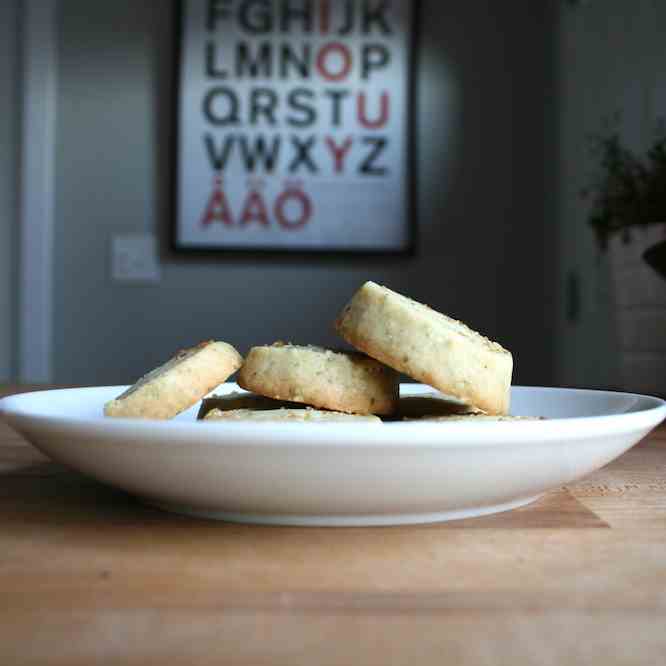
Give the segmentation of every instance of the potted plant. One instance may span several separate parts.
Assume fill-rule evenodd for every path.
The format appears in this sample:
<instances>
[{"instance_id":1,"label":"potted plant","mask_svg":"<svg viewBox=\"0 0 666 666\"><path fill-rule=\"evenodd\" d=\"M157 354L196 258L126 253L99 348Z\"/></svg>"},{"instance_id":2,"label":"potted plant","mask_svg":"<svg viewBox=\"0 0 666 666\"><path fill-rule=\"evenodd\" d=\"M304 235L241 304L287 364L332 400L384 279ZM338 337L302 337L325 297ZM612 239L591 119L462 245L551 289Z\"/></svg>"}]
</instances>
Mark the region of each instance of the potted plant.
<instances>
[{"instance_id":1,"label":"potted plant","mask_svg":"<svg viewBox=\"0 0 666 666\"><path fill-rule=\"evenodd\" d=\"M632 241L632 231L639 228L646 229L652 225L663 225L666 221L666 132L659 130L645 157L641 159L631 150L623 145L618 131L607 126L606 131L591 137L592 155L599 160L600 168L598 176L582 193L583 198L592 200L589 221L594 230L600 247L605 251L615 235L626 245ZM662 277L666 278L666 238L646 249L643 255L645 259Z\"/></svg>"},{"instance_id":2,"label":"potted plant","mask_svg":"<svg viewBox=\"0 0 666 666\"><path fill-rule=\"evenodd\" d=\"M609 255L612 280L613 303L619 346L618 362L620 375L617 383L620 388L647 393L666 394L666 273L666 133L661 127L644 155L640 155L623 144L619 132L608 124L603 132L591 138L592 153L599 165L597 176L581 195L590 202L588 221L594 230L600 249Z\"/></svg>"}]
</instances>

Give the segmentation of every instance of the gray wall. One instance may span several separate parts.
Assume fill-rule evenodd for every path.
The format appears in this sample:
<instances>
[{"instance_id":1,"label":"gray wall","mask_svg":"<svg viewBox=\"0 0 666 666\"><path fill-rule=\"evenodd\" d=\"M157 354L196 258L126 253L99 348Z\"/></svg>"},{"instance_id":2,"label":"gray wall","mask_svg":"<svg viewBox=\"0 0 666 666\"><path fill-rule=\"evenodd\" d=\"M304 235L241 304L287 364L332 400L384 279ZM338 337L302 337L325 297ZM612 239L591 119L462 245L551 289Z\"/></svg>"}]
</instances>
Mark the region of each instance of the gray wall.
<instances>
[{"instance_id":1,"label":"gray wall","mask_svg":"<svg viewBox=\"0 0 666 666\"><path fill-rule=\"evenodd\" d=\"M635 150L643 151L652 137L659 118L666 119L666 41L666 4L659 0L607 0L601 3L591 2L575 7L564 7L561 16L560 43L560 82L559 86L561 139L559 166L561 193L559 208L559 244L562 258L558 281L557 366L559 370L556 380L562 384L619 387L617 341L611 307L613 297L608 258L599 251L587 223L588 207L578 194L595 172L597 166L590 156L588 136L601 130L603 119L621 111L622 117L619 129L625 142ZM561 297L566 291L566 279L575 275L580 286L580 315L573 321L566 317L566 304Z\"/></svg>"},{"instance_id":2,"label":"gray wall","mask_svg":"<svg viewBox=\"0 0 666 666\"><path fill-rule=\"evenodd\" d=\"M0 3L0 381L7 381L15 376L16 368L15 341L16 305L16 241L17 215L19 105L18 72L18 1L6 0Z\"/></svg>"},{"instance_id":3,"label":"gray wall","mask_svg":"<svg viewBox=\"0 0 666 666\"><path fill-rule=\"evenodd\" d=\"M417 130L420 241L417 256L409 259L224 258L203 260L173 257L167 249L171 66L174 26L165 1L93 3L83 0L64 0L60 3L55 302L55 379L60 382L102 383L127 382L183 346L214 336L229 341L244 351L251 345L279 339L337 345L330 322L359 283L372 278L466 321L516 352L518 383L550 383L552 377L554 284L549 277L553 264L551 210L545 164L554 162L555 146L552 130L552 69L554 22L547 3L425 0L422 4L416 126ZM109 236L119 231L156 229L162 238L162 283L153 287L118 286L108 279Z\"/></svg>"}]
</instances>

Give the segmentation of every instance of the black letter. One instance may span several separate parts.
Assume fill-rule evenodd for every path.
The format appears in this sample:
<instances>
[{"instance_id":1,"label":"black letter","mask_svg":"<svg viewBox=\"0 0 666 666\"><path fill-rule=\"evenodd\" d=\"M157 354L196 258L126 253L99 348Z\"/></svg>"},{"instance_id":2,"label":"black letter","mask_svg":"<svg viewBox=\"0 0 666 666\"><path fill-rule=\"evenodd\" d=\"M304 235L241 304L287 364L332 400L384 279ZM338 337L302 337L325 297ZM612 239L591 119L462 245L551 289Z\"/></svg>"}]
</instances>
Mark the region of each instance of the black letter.
<instances>
[{"instance_id":1,"label":"black letter","mask_svg":"<svg viewBox=\"0 0 666 666\"><path fill-rule=\"evenodd\" d=\"M315 109L307 102L312 102L314 95L312 90L305 88L297 88L289 92L288 99L288 105L296 111L300 112L305 116L299 119L289 115L286 120L287 124L293 127L306 127L315 123L317 118Z\"/></svg>"},{"instance_id":2,"label":"black letter","mask_svg":"<svg viewBox=\"0 0 666 666\"><path fill-rule=\"evenodd\" d=\"M338 30L338 34L342 35L346 35L352 32L354 25L354 13L355 7L354 0L346 0L345 5L345 20L342 27Z\"/></svg>"},{"instance_id":3,"label":"black letter","mask_svg":"<svg viewBox=\"0 0 666 666\"><path fill-rule=\"evenodd\" d=\"M257 53L254 60L250 51L251 45L245 42L242 42L237 45L236 74L237 78L241 78L246 75L245 70L249 70L247 76L251 78L256 78L262 76L269 79L272 75L272 48L270 42L263 42L257 45Z\"/></svg>"},{"instance_id":4,"label":"black letter","mask_svg":"<svg viewBox=\"0 0 666 666\"><path fill-rule=\"evenodd\" d=\"M258 34L265 34L273 31L273 22L270 4L270 0L245 0L239 10L239 22L242 28L247 32ZM258 11L252 12L256 4Z\"/></svg>"},{"instance_id":5,"label":"black letter","mask_svg":"<svg viewBox=\"0 0 666 666\"><path fill-rule=\"evenodd\" d=\"M311 173L317 173L318 170L311 158L310 151L313 147L316 139L316 137L312 135L309 139L302 141L296 136L292 136L291 138L293 146L296 150L296 154L289 167L290 174L296 172L301 164L302 163L309 169Z\"/></svg>"},{"instance_id":6,"label":"black letter","mask_svg":"<svg viewBox=\"0 0 666 666\"><path fill-rule=\"evenodd\" d=\"M387 47L381 44L367 44L362 47L361 70L361 78L365 80L370 79L370 71L380 69L388 65L390 61L390 53Z\"/></svg>"},{"instance_id":7,"label":"black letter","mask_svg":"<svg viewBox=\"0 0 666 666\"><path fill-rule=\"evenodd\" d=\"M255 140L253 148L249 146L248 139L244 136L240 138L240 145L243 161L248 172L254 172L257 159L263 161L263 165L267 173L271 173L274 169L279 154L281 145L281 137L279 136L273 138L271 147L268 150L264 137L260 134Z\"/></svg>"},{"instance_id":8,"label":"black letter","mask_svg":"<svg viewBox=\"0 0 666 666\"><path fill-rule=\"evenodd\" d=\"M369 8L372 0L364 0L362 23L362 29L363 33L368 34L372 31L372 24L377 22L379 30L385 34L392 34L391 28L384 15L389 8L389 3L385 0L379 3L379 5L373 9Z\"/></svg>"},{"instance_id":9,"label":"black letter","mask_svg":"<svg viewBox=\"0 0 666 666\"><path fill-rule=\"evenodd\" d=\"M274 112L278 102L277 94L271 89L267 88L253 88L250 95L251 99L249 123L252 125L258 124L260 116L264 116L269 125L275 125L276 123Z\"/></svg>"},{"instance_id":10,"label":"black letter","mask_svg":"<svg viewBox=\"0 0 666 666\"><path fill-rule=\"evenodd\" d=\"M298 71L301 77L306 79L310 76L311 60L311 49L310 44L305 44L301 45L302 49L302 55L300 59L296 55L290 44L283 44L281 48L281 68L280 75L282 79L289 79L288 65L291 63Z\"/></svg>"},{"instance_id":11,"label":"black letter","mask_svg":"<svg viewBox=\"0 0 666 666\"><path fill-rule=\"evenodd\" d=\"M229 17L228 8L224 6L229 4L229 0L209 0L207 10L207 31L214 31L216 28L218 19L225 19Z\"/></svg>"},{"instance_id":12,"label":"black letter","mask_svg":"<svg viewBox=\"0 0 666 666\"><path fill-rule=\"evenodd\" d=\"M215 42L209 41L206 46L206 76L209 78L219 78L223 79L227 77L227 71L223 69L217 69L216 56L217 51Z\"/></svg>"},{"instance_id":13,"label":"black letter","mask_svg":"<svg viewBox=\"0 0 666 666\"><path fill-rule=\"evenodd\" d=\"M388 140L383 137L366 137L362 139L364 144L372 146L366 158L360 165L359 172L366 175L381 176L386 175L387 171L387 167L379 167L374 165L376 161L387 146Z\"/></svg>"},{"instance_id":14,"label":"black letter","mask_svg":"<svg viewBox=\"0 0 666 666\"><path fill-rule=\"evenodd\" d=\"M313 14L312 0L301 0L301 7L293 7L290 0L282 0L281 23L281 30L284 34L290 32L290 24L293 19L302 19L303 23L303 32L307 33L312 32Z\"/></svg>"},{"instance_id":15,"label":"black letter","mask_svg":"<svg viewBox=\"0 0 666 666\"><path fill-rule=\"evenodd\" d=\"M220 147L216 146L214 137L209 133L205 133L204 140L209 162L214 170L219 172L224 170L234 143L234 136L229 136L225 137L224 141Z\"/></svg>"},{"instance_id":16,"label":"black letter","mask_svg":"<svg viewBox=\"0 0 666 666\"><path fill-rule=\"evenodd\" d=\"M349 96L351 92L344 90L324 90L324 95L332 99L332 112L331 117L333 126L340 126L341 122L342 100Z\"/></svg>"},{"instance_id":17,"label":"black letter","mask_svg":"<svg viewBox=\"0 0 666 666\"><path fill-rule=\"evenodd\" d=\"M219 126L224 126L232 124L238 124L240 120L238 115L239 109L239 101L234 91L227 87L215 87L208 91L203 101L203 112L206 119L209 123ZM215 101L218 96L224 97L228 101L229 107L226 115L213 108Z\"/></svg>"}]
</instances>

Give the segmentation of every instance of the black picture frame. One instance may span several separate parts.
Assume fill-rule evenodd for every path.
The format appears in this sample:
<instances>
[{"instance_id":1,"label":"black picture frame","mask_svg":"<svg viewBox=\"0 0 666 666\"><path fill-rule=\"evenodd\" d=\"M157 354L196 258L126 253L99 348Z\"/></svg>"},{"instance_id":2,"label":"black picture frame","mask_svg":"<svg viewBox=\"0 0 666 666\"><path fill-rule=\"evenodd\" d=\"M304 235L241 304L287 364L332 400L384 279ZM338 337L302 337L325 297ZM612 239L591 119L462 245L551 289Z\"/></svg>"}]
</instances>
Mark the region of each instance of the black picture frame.
<instances>
[{"instance_id":1,"label":"black picture frame","mask_svg":"<svg viewBox=\"0 0 666 666\"><path fill-rule=\"evenodd\" d=\"M169 251L182 258L191 257L218 259L222 258L257 257L278 258L293 257L331 259L351 259L414 258L417 254L419 232L417 183L416 172L418 162L415 121L418 116L418 101L417 79L419 56L421 0L413 0L411 30L409 37L407 97L407 148L406 163L407 221L408 243L403 249L382 249L337 247L333 246L319 247L231 246L189 246L180 244L178 240L178 166L180 158L179 125L179 115L178 110L181 96L180 73L183 42L183 17L185 0L172 0L174 26L171 71L171 126L169 148L170 159L169 172L170 211L169 218Z\"/></svg>"}]
</instances>

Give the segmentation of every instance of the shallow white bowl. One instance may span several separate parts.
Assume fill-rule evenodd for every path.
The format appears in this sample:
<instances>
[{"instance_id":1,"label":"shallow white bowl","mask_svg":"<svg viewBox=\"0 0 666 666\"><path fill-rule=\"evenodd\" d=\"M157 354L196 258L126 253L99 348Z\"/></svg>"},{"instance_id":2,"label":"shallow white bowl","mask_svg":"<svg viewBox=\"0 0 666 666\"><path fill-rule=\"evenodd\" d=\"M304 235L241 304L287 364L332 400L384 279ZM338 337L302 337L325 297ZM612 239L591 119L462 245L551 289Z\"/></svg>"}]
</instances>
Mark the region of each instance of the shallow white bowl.
<instances>
[{"instance_id":1,"label":"shallow white bowl","mask_svg":"<svg viewBox=\"0 0 666 666\"><path fill-rule=\"evenodd\" d=\"M666 417L666 404L658 398L621 393L570 389L519 387L512 388L512 414L549 417L546 421L490 422L305 423L195 422L197 405L170 422L103 418L102 405L127 387L99 387L36 392L0 399L0 415L46 455L100 481L125 490L167 510L234 521L299 525L381 525L439 521L481 515L506 510L528 503L547 491L599 469L638 442ZM432 394L431 387L407 384L401 387L402 395ZM217 388L219 394L239 389L234 383Z\"/></svg>"}]
</instances>

